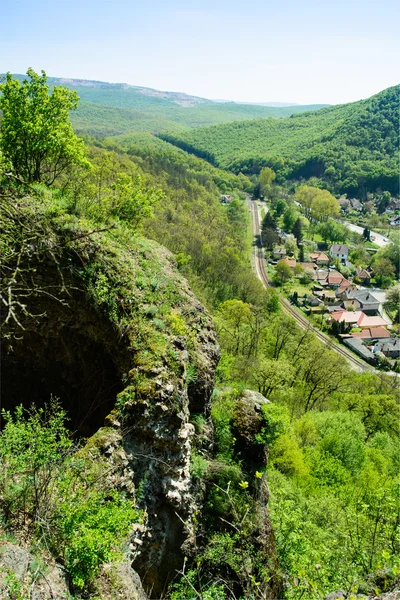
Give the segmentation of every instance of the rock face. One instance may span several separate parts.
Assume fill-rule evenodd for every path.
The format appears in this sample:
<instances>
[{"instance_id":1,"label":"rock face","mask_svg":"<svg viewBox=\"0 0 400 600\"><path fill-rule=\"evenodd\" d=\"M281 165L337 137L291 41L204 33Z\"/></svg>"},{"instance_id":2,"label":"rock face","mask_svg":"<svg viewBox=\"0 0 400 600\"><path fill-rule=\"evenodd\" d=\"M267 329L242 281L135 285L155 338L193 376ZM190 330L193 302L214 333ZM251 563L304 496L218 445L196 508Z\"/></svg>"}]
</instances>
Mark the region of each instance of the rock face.
<instances>
[{"instance_id":1,"label":"rock face","mask_svg":"<svg viewBox=\"0 0 400 600\"><path fill-rule=\"evenodd\" d=\"M36 600L46 600L56 598L59 600L66 600L70 597L68 585L62 568L49 558L44 565L37 562L37 558L29 552L26 548L8 542L0 547L0 599L7 599L21 597ZM14 595L18 592L21 596Z\"/></svg>"},{"instance_id":2,"label":"rock face","mask_svg":"<svg viewBox=\"0 0 400 600\"><path fill-rule=\"evenodd\" d=\"M143 501L148 517L146 529L141 528L132 539L133 555L133 567L143 576L143 585L152 597L159 597L165 588L165 583L172 579L183 564L182 546L195 543L193 527L193 515L198 507L193 496L193 487L190 473L191 439L194 433L194 426L188 422L193 406L198 413L208 414L213 385L214 371L219 358L219 349L212 324L204 308L186 288L188 306L184 314L191 320L191 329L197 331L195 352L196 368L195 381L188 384L188 367L191 360L185 340L182 336L174 337L172 343L178 367L174 374L166 367L141 372L151 386L151 392L144 397L135 393L127 399L124 391L120 396L125 398L122 432L124 449L130 457L136 485L143 495Z\"/></svg>"},{"instance_id":3,"label":"rock face","mask_svg":"<svg viewBox=\"0 0 400 600\"><path fill-rule=\"evenodd\" d=\"M18 316L18 322L11 319L3 329L4 340L2 358L6 378L3 391L3 407L12 410L18 403L43 405L53 395L58 397L71 419L71 428L83 437L97 436L97 445L113 466L118 465L115 483L137 499L148 518L132 534L127 560L140 575L146 592L153 597L159 597L183 563L182 545L193 540L192 516L196 508L189 469L193 428L189 421L191 412L208 414L216 367L220 352L211 318L190 290L187 282L176 270L174 256L157 244L134 237L123 242L77 228L78 224L58 219L43 232L39 220L29 246L17 247L10 259L9 271L14 272L17 263L23 274L15 284L15 294L25 284L24 298L29 296L29 305ZM35 223L34 207L28 204L17 213L21 222ZM52 296L41 292L51 288Z\"/></svg>"}]
</instances>

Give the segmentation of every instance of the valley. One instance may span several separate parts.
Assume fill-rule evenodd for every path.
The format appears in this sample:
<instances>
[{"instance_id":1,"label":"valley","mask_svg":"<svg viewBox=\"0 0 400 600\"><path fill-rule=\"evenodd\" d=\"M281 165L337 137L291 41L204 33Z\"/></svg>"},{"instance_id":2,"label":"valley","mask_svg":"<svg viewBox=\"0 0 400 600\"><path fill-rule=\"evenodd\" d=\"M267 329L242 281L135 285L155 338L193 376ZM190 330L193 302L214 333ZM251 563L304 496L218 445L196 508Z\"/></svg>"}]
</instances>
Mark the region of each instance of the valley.
<instances>
[{"instance_id":1,"label":"valley","mask_svg":"<svg viewBox=\"0 0 400 600\"><path fill-rule=\"evenodd\" d=\"M364 101L329 107L270 107L212 102L197 96L87 80L49 78L30 69L26 77L8 75L0 87L0 173L2 341L2 405L0 445L0 597L9 598L136 600L313 600L390 598L399 591L399 398L398 379L400 238L395 219L399 216L397 86ZM371 352L371 362L362 359L336 338ZM375 228L387 239L378 244ZM348 230L342 220L362 229Z\"/></svg>"}]
</instances>

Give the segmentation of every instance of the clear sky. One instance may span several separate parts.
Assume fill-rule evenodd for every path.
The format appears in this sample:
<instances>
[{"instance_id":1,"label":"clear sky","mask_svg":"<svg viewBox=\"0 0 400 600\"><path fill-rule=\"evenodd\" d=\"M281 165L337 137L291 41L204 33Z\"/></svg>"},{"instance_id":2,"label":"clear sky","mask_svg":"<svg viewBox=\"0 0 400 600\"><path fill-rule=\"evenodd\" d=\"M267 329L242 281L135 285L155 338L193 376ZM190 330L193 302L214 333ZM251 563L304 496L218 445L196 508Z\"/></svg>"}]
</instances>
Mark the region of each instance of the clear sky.
<instances>
[{"instance_id":1,"label":"clear sky","mask_svg":"<svg viewBox=\"0 0 400 600\"><path fill-rule=\"evenodd\" d=\"M365 98L400 82L400 1L393 0L186 0L0 0L2 20L0 39L0 72L25 73L30 66L38 71L44 69L49 76L55 76L127 83L171 91L180 91L209 98L254 102L341 103Z\"/></svg>"}]
</instances>

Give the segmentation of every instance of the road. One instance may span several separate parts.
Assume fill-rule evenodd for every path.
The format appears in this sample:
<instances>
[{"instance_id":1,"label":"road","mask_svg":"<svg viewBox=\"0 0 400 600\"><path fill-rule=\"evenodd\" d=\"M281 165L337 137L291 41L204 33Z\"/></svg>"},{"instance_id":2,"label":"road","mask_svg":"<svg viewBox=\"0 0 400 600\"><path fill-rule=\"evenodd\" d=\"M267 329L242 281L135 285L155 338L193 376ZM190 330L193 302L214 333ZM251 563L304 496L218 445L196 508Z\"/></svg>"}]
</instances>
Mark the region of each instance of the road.
<instances>
[{"instance_id":1,"label":"road","mask_svg":"<svg viewBox=\"0 0 400 600\"><path fill-rule=\"evenodd\" d=\"M312 325L308 319L293 306L290 303L286 298L279 294L282 308L285 313L293 317L301 328L311 330L319 340L346 360L352 368L360 372L368 371L373 372L378 372L372 367L345 348L339 345L331 338ZM272 287L273 284L267 273L266 264L264 253L260 240L260 205L247 194L247 200L248 206L251 216L252 230L255 241L253 248L252 263L254 271L265 287Z\"/></svg>"},{"instance_id":2,"label":"road","mask_svg":"<svg viewBox=\"0 0 400 600\"><path fill-rule=\"evenodd\" d=\"M371 241L379 247L383 247L392 242L386 238L388 237L383 236L377 232L371 231ZM344 225L351 231L358 233L363 236L364 228L345 221L339 221Z\"/></svg>"}]
</instances>

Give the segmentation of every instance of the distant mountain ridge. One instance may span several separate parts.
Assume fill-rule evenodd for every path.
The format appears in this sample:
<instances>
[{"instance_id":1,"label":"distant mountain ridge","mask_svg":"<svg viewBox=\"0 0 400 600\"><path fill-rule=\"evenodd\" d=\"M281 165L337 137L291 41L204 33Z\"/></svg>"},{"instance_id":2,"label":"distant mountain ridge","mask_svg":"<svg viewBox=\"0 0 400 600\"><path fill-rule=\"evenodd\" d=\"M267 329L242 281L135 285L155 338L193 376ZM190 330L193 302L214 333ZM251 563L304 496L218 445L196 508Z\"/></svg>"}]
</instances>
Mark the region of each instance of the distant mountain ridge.
<instances>
[{"instance_id":1,"label":"distant mountain ridge","mask_svg":"<svg viewBox=\"0 0 400 600\"><path fill-rule=\"evenodd\" d=\"M84 79L48 77L49 85L63 85L78 92L80 99L78 110L71 112L71 120L78 134L87 134L100 137L148 132L155 134L165 130L177 132L199 127L258 118L270 118L279 119L293 114L322 108L327 105L265 106L254 104L244 104L233 102L218 102L180 92L167 92L141 86L135 86L124 83L110 83ZM26 75L13 75L20 80L25 79Z\"/></svg>"}]
</instances>

